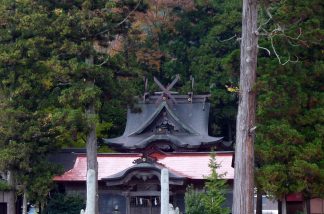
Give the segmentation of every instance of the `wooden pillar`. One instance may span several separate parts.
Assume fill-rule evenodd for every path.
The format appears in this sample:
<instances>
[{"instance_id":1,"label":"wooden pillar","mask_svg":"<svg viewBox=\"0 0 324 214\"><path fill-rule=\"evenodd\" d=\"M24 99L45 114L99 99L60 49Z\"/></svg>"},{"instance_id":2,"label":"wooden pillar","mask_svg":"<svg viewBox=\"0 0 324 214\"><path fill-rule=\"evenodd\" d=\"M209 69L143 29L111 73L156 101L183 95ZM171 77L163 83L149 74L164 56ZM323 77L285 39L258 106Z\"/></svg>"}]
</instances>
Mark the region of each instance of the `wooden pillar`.
<instances>
[{"instance_id":1,"label":"wooden pillar","mask_svg":"<svg viewBox=\"0 0 324 214\"><path fill-rule=\"evenodd\" d=\"M256 94L254 89L256 78L256 74L258 42L257 23L257 0L243 0L242 23L241 51L240 64L239 102L236 126L235 166L235 172L233 198L233 214L250 214L254 212L254 141L255 121L256 99Z\"/></svg>"},{"instance_id":2,"label":"wooden pillar","mask_svg":"<svg viewBox=\"0 0 324 214\"><path fill-rule=\"evenodd\" d=\"M168 169L164 168L161 171L161 214L168 214L169 210L169 174Z\"/></svg>"}]
</instances>

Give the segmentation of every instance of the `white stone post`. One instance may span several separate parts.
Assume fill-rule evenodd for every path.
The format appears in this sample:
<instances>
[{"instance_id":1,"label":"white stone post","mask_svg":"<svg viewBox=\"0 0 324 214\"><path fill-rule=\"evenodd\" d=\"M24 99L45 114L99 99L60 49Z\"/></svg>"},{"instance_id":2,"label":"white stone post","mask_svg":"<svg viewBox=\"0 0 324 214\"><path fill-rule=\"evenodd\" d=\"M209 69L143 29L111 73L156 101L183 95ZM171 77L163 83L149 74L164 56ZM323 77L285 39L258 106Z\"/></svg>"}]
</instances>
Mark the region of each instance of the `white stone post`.
<instances>
[{"instance_id":1,"label":"white stone post","mask_svg":"<svg viewBox=\"0 0 324 214\"><path fill-rule=\"evenodd\" d=\"M169 212L169 174L168 169L164 168L161 171L161 214L168 214Z\"/></svg>"},{"instance_id":2,"label":"white stone post","mask_svg":"<svg viewBox=\"0 0 324 214\"><path fill-rule=\"evenodd\" d=\"M87 194L86 207L85 214L96 214L95 211L95 205L96 195L96 191L93 187L95 186L96 179L95 170L91 169L88 169L87 174Z\"/></svg>"}]
</instances>

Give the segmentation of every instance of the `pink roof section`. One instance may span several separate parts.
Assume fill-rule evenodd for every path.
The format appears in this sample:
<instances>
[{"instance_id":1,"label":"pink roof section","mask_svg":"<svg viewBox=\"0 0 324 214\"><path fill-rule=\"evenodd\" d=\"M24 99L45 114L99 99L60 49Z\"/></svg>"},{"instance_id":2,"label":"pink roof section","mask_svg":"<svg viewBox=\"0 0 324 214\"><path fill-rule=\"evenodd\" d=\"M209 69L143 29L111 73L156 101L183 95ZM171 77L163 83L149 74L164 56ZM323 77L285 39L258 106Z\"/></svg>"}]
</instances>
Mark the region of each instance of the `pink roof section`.
<instances>
[{"instance_id":1,"label":"pink roof section","mask_svg":"<svg viewBox=\"0 0 324 214\"><path fill-rule=\"evenodd\" d=\"M208 165L210 160L210 153L172 153L170 154L156 154L150 155L157 158L157 162L163 165L170 170L192 179L203 179L210 174L210 169ZM113 175L134 165L132 162L140 157L140 154L115 154L99 154L97 159L98 161L98 180ZM54 177L55 181L86 181L86 172L87 168L86 157L84 154L79 154L76 159L74 166L72 169L59 176ZM216 162L221 165L217 170L218 174L225 174L224 179L234 179L234 170L231 166L233 154L231 153L216 153Z\"/></svg>"}]
</instances>

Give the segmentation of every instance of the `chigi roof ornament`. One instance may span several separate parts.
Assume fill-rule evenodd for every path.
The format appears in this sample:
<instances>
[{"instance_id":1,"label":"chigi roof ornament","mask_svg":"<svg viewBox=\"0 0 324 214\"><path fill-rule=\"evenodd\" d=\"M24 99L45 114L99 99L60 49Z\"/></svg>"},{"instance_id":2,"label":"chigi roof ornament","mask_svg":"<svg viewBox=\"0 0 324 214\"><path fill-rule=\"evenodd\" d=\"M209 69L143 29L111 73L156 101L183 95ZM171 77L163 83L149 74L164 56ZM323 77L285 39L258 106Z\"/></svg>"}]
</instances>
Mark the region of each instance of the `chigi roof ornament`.
<instances>
[{"instance_id":1,"label":"chigi roof ornament","mask_svg":"<svg viewBox=\"0 0 324 214\"><path fill-rule=\"evenodd\" d=\"M177 102L175 98L174 99L173 94L178 94L178 92L170 91L174 86L180 78L179 74L177 74L175 79L166 87L160 83L160 82L155 76L154 78L154 82L159 86L162 91L160 92L155 92L155 94L160 94L160 98L159 96L157 100L156 99L156 104L160 104L163 101L168 101L166 100L171 99L174 104L177 104Z\"/></svg>"}]
</instances>

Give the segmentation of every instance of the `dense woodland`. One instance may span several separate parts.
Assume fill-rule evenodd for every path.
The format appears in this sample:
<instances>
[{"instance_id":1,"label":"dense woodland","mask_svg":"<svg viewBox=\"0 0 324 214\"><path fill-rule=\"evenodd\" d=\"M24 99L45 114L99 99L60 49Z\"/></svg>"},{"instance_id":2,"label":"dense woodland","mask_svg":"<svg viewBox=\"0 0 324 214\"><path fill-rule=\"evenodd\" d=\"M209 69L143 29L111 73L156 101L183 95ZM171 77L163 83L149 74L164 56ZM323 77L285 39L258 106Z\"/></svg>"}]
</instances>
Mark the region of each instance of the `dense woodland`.
<instances>
[{"instance_id":1,"label":"dense woodland","mask_svg":"<svg viewBox=\"0 0 324 214\"><path fill-rule=\"evenodd\" d=\"M41 0L0 0L0 171L14 174L19 186L17 194L27 193L30 201L45 203L49 192L53 187L51 177L60 171L59 167L48 164L46 156L62 148L73 147L85 147L86 134L89 130L89 124L96 122L99 152L110 152L109 146L101 144L100 138L122 135L125 124L127 107L136 101L135 96L144 94L144 77L148 79L148 91L156 90L152 80L156 75L165 85L179 73L182 81L175 88L184 94L192 90L192 78L194 78L193 93L211 93L210 135L224 136L226 141L234 141L238 93L241 23L241 0L127 0L123 1L113 0ZM262 0L259 6L259 48L256 91L257 95L256 164L256 184L263 192L276 199L280 199L287 193L302 192L306 198L324 197L324 56L324 15L324 2L320 0L297 1L293 0ZM97 111L90 117L84 112L93 103ZM93 59L93 64L86 63L89 58Z\"/></svg>"}]
</instances>

